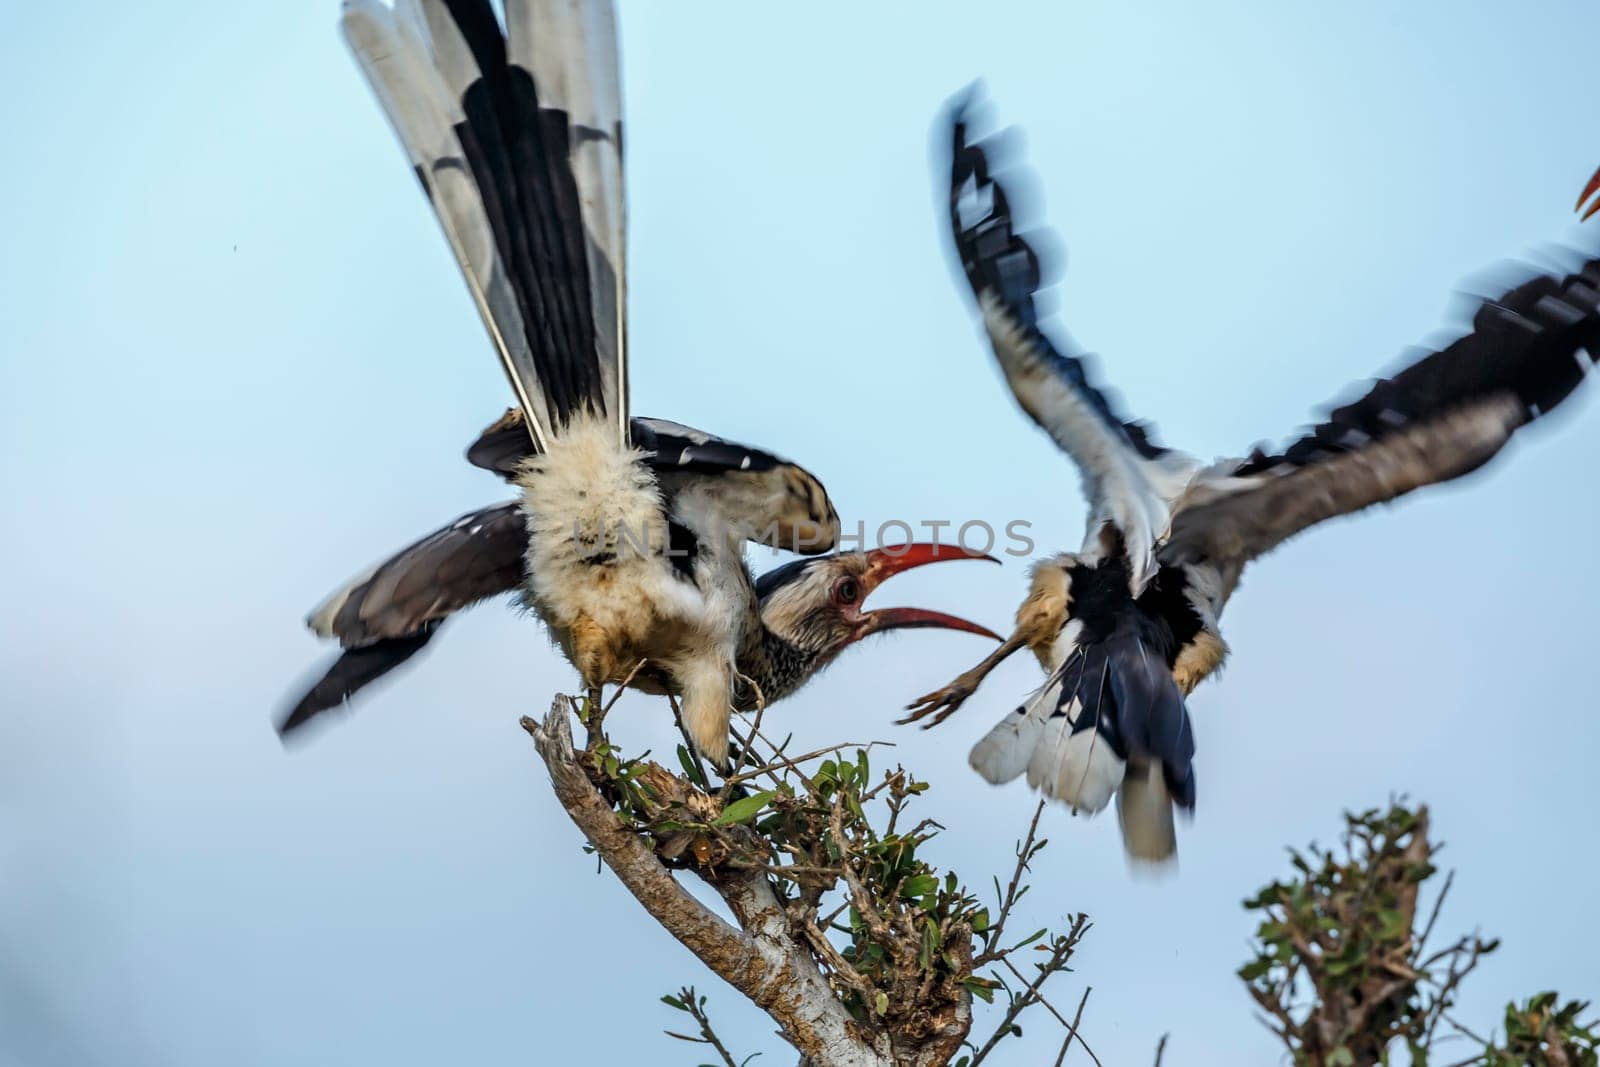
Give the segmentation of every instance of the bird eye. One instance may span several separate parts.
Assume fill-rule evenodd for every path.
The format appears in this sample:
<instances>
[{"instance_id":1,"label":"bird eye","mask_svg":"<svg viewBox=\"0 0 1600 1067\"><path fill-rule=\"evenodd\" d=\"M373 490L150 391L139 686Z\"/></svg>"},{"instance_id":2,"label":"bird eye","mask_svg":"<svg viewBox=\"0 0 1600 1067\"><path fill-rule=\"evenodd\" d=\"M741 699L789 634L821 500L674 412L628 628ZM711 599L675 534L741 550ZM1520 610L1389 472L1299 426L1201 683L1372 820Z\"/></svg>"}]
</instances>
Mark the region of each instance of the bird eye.
<instances>
[{"instance_id":1,"label":"bird eye","mask_svg":"<svg viewBox=\"0 0 1600 1067\"><path fill-rule=\"evenodd\" d=\"M860 586L855 578L845 578L835 586L834 595L836 602L845 605L854 605L860 597Z\"/></svg>"}]
</instances>

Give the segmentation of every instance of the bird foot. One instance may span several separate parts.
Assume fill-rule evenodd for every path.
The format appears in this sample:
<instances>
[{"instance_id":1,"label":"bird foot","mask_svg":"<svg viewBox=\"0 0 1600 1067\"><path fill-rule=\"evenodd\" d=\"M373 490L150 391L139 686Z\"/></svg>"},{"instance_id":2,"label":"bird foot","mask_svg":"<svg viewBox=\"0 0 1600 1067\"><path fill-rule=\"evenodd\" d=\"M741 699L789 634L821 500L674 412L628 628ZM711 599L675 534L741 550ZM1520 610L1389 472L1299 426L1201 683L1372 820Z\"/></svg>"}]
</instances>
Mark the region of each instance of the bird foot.
<instances>
[{"instance_id":1,"label":"bird foot","mask_svg":"<svg viewBox=\"0 0 1600 1067\"><path fill-rule=\"evenodd\" d=\"M931 720L922 724L921 728L926 730L938 725L958 710L961 706L977 689L982 677L975 672L969 671L942 688L919 698L906 707L912 713L896 722L900 725L912 724L932 715Z\"/></svg>"}]
</instances>

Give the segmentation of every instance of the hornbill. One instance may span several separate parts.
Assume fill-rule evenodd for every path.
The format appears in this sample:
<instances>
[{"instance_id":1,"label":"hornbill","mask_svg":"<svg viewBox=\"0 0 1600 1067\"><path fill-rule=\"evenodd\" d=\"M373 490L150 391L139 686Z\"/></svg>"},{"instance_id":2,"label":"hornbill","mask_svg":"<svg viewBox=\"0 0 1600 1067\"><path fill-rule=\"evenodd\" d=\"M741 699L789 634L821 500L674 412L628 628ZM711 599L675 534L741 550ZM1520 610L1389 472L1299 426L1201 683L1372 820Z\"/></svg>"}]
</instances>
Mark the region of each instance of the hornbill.
<instances>
[{"instance_id":1,"label":"hornbill","mask_svg":"<svg viewBox=\"0 0 1600 1067\"><path fill-rule=\"evenodd\" d=\"M906 723L933 714L929 727L951 715L996 665L1022 646L1033 651L1049 676L1046 684L987 733L970 752L970 764L996 784L1026 773L1030 785L1082 812L1098 812L1116 795L1125 847L1135 859L1163 860L1175 852L1172 803L1193 810L1195 739L1184 698L1221 665L1228 652L1217 623L1247 564L1308 527L1470 473L1494 458L1518 429L1556 407L1580 384L1600 347L1600 259L1590 258L1567 276L1535 275L1477 307L1470 333L1372 386L1286 447L1207 465L1157 444L1147 426L1124 420L1092 381L1084 354L1044 328L1034 301L1043 283L1033 240L1021 233L1006 192L1018 188L995 139L971 141L972 95L952 106L949 218L954 245L997 361L1019 405L1078 466L1091 508L1083 547L1037 563L1012 635L989 657L945 687L910 705Z\"/></svg>"},{"instance_id":2,"label":"hornbill","mask_svg":"<svg viewBox=\"0 0 1600 1067\"><path fill-rule=\"evenodd\" d=\"M715 439L672 424L642 427L630 418L626 348L622 123L615 18L609 0L505 0L503 28L489 0L400 0L394 9L374 0L344 0L341 23L345 38L396 132L460 266L519 404L526 456L514 465L524 534L520 584L523 602L540 617L591 693L632 679L646 663L660 688L681 698L683 724L697 751L719 766L727 765L729 712L737 696L737 656L754 638L760 598L743 558L743 544L769 527L746 523L751 506L821 551L834 547L837 520L814 478L791 464L775 464L776 477L739 480L758 452L743 450L733 471ZM679 469L661 472L663 437L678 439ZM776 485L784 489L776 502L763 495Z\"/></svg>"},{"instance_id":3,"label":"hornbill","mask_svg":"<svg viewBox=\"0 0 1600 1067\"><path fill-rule=\"evenodd\" d=\"M838 519L821 483L804 470L771 454L666 421L634 418L632 429L673 508L694 495L717 496L734 521L767 534L754 540L810 555L770 571L754 581L753 617L742 623L732 706L740 712L790 696L834 660L846 647L872 634L907 628L935 627L969 632L1000 640L999 635L965 619L915 607L863 611L865 599L892 575L933 562L987 557L951 546L919 543L867 551L818 555L807 537L837 543ZM508 501L469 513L417 541L345 584L310 613L306 622L318 636L337 639L344 650L323 676L296 701L278 727L286 737L326 710L346 704L361 689L412 658L450 616L489 597L522 591L531 534L520 501ZM530 440L515 410L488 428L467 452L471 462L512 478L530 453ZM633 687L656 694L671 692L672 679L649 664L632 679ZM816 515L827 516L820 535L806 529Z\"/></svg>"}]
</instances>

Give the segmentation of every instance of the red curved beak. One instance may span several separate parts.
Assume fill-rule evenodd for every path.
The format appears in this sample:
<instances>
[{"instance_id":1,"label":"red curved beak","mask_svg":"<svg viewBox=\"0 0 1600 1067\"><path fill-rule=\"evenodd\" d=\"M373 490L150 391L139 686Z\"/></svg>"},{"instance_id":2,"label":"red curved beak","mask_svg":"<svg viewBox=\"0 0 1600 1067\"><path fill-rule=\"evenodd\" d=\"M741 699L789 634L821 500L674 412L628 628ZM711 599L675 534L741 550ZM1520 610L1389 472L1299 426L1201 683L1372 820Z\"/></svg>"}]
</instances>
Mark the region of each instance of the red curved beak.
<instances>
[{"instance_id":1,"label":"red curved beak","mask_svg":"<svg viewBox=\"0 0 1600 1067\"><path fill-rule=\"evenodd\" d=\"M948 544L912 543L904 545L882 547L865 552L869 564L861 577L863 602L881 584L897 574L932 563L960 560L984 560L999 563L994 557ZM900 607L876 610L862 613L854 641L874 633L907 628L940 628L975 634L1000 641L1001 636L978 624L956 616L921 608Z\"/></svg>"},{"instance_id":2,"label":"red curved beak","mask_svg":"<svg viewBox=\"0 0 1600 1067\"><path fill-rule=\"evenodd\" d=\"M1582 212L1581 220L1586 220L1600 212L1600 196L1595 195L1600 192L1600 170L1598 168L1585 187L1578 200L1574 210ZM1593 202L1584 211L1584 203L1594 198Z\"/></svg>"}]
</instances>

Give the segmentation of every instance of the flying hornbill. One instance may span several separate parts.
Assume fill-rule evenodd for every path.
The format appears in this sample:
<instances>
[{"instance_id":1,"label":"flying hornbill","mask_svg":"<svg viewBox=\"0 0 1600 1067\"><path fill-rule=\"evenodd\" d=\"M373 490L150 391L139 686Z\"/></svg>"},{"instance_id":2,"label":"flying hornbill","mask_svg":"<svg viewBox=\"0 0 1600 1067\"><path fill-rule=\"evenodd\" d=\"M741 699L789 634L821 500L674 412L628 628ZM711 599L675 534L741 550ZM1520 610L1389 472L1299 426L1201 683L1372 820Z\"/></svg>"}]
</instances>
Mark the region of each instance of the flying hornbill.
<instances>
[{"instance_id":1,"label":"flying hornbill","mask_svg":"<svg viewBox=\"0 0 1600 1067\"><path fill-rule=\"evenodd\" d=\"M745 521L751 506L819 551L834 547L837 519L814 478L791 464L775 466L776 477L741 481L711 437L669 424L642 426L629 413L626 337L621 99L614 13L608 0L504 0L504 29L489 0L400 0L394 10L376 0L344 0L341 24L346 39L394 128L452 248L518 400L528 455L515 465L524 535L521 582L522 601L540 617L591 693L634 677L646 663L663 689L682 698L684 726L698 751L719 766L727 764L729 710L737 697L737 656L753 638L761 600L743 558L744 541L766 534ZM678 438L678 470L662 472L661 434ZM776 502L762 495L775 486L785 487ZM740 468L761 452L742 450Z\"/></svg>"},{"instance_id":2,"label":"flying hornbill","mask_svg":"<svg viewBox=\"0 0 1600 1067\"><path fill-rule=\"evenodd\" d=\"M1207 465L1157 444L1146 426L1124 420L1091 381L1082 352L1044 330L1034 301L1042 286L1039 258L1013 215L1014 172L1004 173L999 140L970 141L971 95L952 107L949 218L957 252L995 356L1018 404L1078 466L1091 508L1083 547L1037 563L1013 633L992 655L948 685L910 705L906 723L933 714L929 727L953 713L996 665L1022 646L1033 651L1049 676L1046 684L978 742L969 755L973 768L994 784L1026 774L1030 785L1082 812L1099 812L1116 792L1125 846L1135 859L1162 860L1175 852L1172 802L1193 810L1195 739L1184 699L1228 654L1217 623L1247 564L1312 525L1471 473L1494 457L1518 429L1556 407L1581 383L1600 347L1600 259L1590 258L1567 277L1536 275L1477 307L1470 333L1381 381L1286 447Z\"/></svg>"},{"instance_id":3,"label":"flying hornbill","mask_svg":"<svg viewBox=\"0 0 1600 1067\"><path fill-rule=\"evenodd\" d=\"M742 624L733 705L740 712L790 696L834 660L846 647L872 634L907 628L939 627L1001 639L986 628L954 616L917 608L862 609L867 596L891 576L932 562L987 557L947 545L918 544L815 556L794 516L828 515L824 536L829 546L837 542L838 520L822 484L801 468L756 449L665 421L634 418L631 431L674 508L693 495L717 496L736 522L768 534L755 540L811 555L765 573L753 583L755 617ZM306 622L319 636L337 639L344 651L319 680L300 697L279 724L286 737L323 712L348 703L357 692L413 657L450 616L483 600L522 590L531 534L520 501L510 501L471 512L415 542L343 586L312 611ZM515 410L488 428L467 452L471 462L513 479L532 448ZM671 692L671 679L648 665L632 680L633 687L656 694Z\"/></svg>"}]
</instances>

